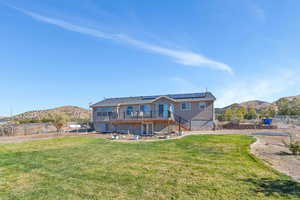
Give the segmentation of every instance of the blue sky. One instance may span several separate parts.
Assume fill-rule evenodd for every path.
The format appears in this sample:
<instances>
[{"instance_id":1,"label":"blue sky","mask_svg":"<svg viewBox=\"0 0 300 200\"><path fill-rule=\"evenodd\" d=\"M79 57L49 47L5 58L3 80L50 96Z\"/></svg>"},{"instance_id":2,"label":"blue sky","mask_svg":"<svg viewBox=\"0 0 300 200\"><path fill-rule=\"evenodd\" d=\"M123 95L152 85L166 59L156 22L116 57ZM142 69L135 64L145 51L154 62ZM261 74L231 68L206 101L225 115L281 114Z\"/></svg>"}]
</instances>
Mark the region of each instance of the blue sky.
<instances>
[{"instance_id":1,"label":"blue sky","mask_svg":"<svg viewBox=\"0 0 300 200\"><path fill-rule=\"evenodd\" d=\"M191 0L185 1L161 0L131 0L127 1L119 0L42 0L0 0L0 59L1 79L0 117L31 110L50 108L65 105L87 106L89 102L96 102L106 97L149 95L172 93L199 92L208 90L213 92L217 98L216 106L220 107L236 102L257 99L272 101L279 97L300 94L300 46L300 23L299 0L276 1L272 0Z\"/></svg>"}]
</instances>

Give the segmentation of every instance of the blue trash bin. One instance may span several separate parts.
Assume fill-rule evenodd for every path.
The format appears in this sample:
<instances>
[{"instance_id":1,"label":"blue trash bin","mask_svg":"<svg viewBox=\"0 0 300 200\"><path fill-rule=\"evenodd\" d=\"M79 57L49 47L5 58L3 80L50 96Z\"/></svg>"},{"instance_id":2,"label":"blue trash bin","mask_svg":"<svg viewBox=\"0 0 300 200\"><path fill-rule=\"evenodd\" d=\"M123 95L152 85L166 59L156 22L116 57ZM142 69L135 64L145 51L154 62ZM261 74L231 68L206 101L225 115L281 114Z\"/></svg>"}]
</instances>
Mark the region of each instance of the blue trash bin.
<instances>
[{"instance_id":1,"label":"blue trash bin","mask_svg":"<svg viewBox=\"0 0 300 200\"><path fill-rule=\"evenodd\" d=\"M271 118L265 118L264 120L263 118L263 123L266 125L270 126L272 123L273 119Z\"/></svg>"}]
</instances>

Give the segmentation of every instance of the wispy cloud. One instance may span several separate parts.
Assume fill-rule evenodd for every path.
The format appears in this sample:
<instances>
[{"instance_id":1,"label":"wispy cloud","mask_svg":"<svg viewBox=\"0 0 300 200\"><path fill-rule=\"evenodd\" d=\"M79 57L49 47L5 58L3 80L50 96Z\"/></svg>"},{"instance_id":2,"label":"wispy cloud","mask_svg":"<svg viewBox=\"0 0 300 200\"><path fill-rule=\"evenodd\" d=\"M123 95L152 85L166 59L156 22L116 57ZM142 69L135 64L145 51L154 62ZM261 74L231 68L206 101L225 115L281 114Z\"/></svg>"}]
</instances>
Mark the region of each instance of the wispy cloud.
<instances>
[{"instance_id":1,"label":"wispy cloud","mask_svg":"<svg viewBox=\"0 0 300 200\"><path fill-rule=\"evenodd\" d=\"M203 55L194 52L188 51L184 51L167 48L137 40L123 34L112 34L103 32L97 29L91 28L86 27L70 23L63 20L53 18L42 15L37 13L11 6L8 6L18 11L39 21L57 26L66 30L72 31L91 36L99 38L112 40L122 42L138 48L162 55L172 58L174 62L184 65L188 66L203 67L208 67L213 69L226 71L230 73L234 73L233 72L232 68L226 64L208 58Z\"/></svg>"}]
</instances>

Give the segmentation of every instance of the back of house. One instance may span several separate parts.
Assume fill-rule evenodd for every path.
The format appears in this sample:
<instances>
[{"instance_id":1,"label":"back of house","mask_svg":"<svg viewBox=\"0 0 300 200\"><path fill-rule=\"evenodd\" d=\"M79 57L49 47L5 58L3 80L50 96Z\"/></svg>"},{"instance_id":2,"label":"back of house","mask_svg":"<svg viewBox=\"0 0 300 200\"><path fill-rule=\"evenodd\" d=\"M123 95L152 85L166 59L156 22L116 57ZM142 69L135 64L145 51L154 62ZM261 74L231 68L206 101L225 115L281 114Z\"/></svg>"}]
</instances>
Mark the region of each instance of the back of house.
<instances>
[{"instance_id":1,"label":"back of house","mask_svg":"<svg viewBox=\"0 0 300 200\"><path fill-rule=\"evenodd\" d=\"M168 133L185 130L194 130L213 129L215 117L214 108L214 102L216 99L212 93L208 92L202 93L174 94L163 95L145 96L114 98L108 98L95 104L91 105L93 112L93 123L96 131L104 133L106 132L125 133L144 135L151 135L155 134Z\"/></svg>"}]
</instances>

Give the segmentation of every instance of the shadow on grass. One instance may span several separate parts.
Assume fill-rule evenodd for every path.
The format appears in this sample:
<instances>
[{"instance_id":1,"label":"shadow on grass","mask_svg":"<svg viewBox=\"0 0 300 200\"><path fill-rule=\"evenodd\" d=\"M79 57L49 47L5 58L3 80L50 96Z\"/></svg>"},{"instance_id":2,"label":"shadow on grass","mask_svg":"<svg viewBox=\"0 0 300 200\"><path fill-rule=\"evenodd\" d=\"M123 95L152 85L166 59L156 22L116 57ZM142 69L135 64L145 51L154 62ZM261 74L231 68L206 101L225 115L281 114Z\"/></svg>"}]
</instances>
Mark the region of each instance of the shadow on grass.
<instances>
[{"instance_id":1,"label":"shadow on grass","mask_svg":"<svg viewBox=\"0 0 300 200\"><path fill-rule=\"evenodd\" d=\"M256 187L256 189L254 189L254 192L264 193L266 196L270 196L275 194L284 195L291 195L298 198L300 197L300 183L290 180L274 179L264 178L260 178L262 179L246 179L243 181L254 184Z\"/></svg>"}]
</instances>

